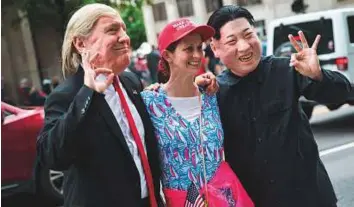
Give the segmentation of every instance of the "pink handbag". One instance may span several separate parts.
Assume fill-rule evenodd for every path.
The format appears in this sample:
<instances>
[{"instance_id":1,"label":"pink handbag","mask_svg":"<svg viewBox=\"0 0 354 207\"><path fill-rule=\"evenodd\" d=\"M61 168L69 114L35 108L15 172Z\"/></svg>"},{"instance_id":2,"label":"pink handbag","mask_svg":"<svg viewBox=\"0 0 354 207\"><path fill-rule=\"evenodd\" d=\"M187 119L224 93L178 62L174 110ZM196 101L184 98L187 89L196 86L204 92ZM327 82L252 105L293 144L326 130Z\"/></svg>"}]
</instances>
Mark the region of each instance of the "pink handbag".
<instances>
[{"instance_id":1,"label":"pink handbag","mask_svg":"<svg viewBox=\"0 0 354 207\"><path fill-rule=\"evenodd\" d=\"M222 161L214 176L207 184L207 190L205 186L199 190L199 193L202 194L207 201L209 207L255 207L251 199L243 187L236 175L232 170L227 162ZM163 189L166 199L166 203L168 207L183 207L186 201L187 191L168 189Z\"/></svg>"}]
</instances>

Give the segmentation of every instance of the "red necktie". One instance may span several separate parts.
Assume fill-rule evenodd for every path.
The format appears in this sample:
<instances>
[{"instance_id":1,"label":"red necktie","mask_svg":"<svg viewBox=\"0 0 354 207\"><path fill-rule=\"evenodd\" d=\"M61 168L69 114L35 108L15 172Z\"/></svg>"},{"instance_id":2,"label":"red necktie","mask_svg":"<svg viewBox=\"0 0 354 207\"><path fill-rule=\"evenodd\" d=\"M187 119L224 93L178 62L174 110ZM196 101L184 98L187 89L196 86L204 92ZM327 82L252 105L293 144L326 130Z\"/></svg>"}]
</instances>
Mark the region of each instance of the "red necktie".
<instances>
[{"instance_id":1,"label":"red necktie","mask_svg":"<svg viewBox=\"0 0 354 207\"><path fill-rule=\"evenodd\" d=\"M143 147L142 140L138 132L137 128L130 110L121 88L118 81L119 81L117 77L116 76L113 80L113 85L115 89L119 96L122 106L123 109L126 115L129 125L131 131L137 146L140 157L142 161L142 164L145 175L146 180L149 194L150 203L151 207L157 207L157 204L155 196L153 180L150 167L148 161L148 159Z\"/></svg>"}]
</instances>

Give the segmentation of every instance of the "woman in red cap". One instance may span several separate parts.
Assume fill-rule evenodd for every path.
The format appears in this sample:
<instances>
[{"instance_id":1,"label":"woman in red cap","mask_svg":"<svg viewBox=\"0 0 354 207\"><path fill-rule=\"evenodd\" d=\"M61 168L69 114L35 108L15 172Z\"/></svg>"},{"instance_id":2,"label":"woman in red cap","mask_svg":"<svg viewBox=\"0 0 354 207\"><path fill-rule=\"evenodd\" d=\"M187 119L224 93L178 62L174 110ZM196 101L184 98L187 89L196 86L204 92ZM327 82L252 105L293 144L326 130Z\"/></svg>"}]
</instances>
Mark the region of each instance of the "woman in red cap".
<instances>
[{"instance_id":1,"label":"woman in red cap","mask_svg":"<svg viewBox=\"0 0 354 207\"><path fill-rule=\"evenodd\" d=\"M250 207L254 206L235 174L224 160L223 151L223 135L216 95L209 95L194 84L194 78L201 65L203 54L202 43L214 35L214 29L206 25L196 25L184 17L168 24L160 34L158 40L161 57L159 67L168 78L167 82L155 91L143 91L142 96L153 123L160 153L163 191L168 206L210 206L221 207L225 206Z\"/></svg>"}]
</instances>

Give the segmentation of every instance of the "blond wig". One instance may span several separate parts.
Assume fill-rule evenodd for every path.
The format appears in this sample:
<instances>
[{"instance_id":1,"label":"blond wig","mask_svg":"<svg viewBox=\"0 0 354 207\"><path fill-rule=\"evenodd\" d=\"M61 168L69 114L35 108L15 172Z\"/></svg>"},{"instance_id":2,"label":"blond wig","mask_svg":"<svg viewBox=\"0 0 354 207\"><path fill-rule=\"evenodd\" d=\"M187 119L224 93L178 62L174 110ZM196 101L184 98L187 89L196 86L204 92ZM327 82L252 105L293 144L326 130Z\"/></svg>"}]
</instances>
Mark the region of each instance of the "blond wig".
<instances>
[{"instance_id":1,"label":"blond wig","mask_svg":"<svg viewBox=\"0 0 354 207\"><path fill-rule=\"evenodd\" d=\"M115 16L119 15L118 11L111 7L103 4L93 3L95 4L89 4L82 7L75 12L70 19L67 26L63 42L62 49L62 70L64 78L77 72L78 67L81 62L81 56L74 46L73 42L75 37L81 37L85 38L90 36L91 32L99 18L105 16Z\"/></svg>"}]
</instances>

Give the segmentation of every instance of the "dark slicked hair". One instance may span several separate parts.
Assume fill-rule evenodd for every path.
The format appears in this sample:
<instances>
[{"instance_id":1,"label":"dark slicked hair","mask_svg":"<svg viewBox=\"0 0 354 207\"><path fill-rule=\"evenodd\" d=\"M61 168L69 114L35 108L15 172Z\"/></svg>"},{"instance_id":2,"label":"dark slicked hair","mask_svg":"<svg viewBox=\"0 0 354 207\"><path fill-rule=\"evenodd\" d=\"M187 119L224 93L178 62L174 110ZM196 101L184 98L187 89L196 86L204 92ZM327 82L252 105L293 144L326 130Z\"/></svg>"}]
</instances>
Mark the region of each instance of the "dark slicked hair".
<instances>
[{"instance_id":1,"label":"dark slicked hair","mask_svg":"<svg viewBox=\"0 0 354 207\"><path fill-rule=\"evenodd\" d=\"M253 15L246 9L245 8L233 5L226 5L228 6L224 6L213 12L208 21L207 24L208 25L214 28L215 32L214 38L218 40L220 39L220 30L224 25L230 21L232 21L239 18L246 18L249 23L253 26L255 25L255 21Z\"/></svg>"}]
</instances>

